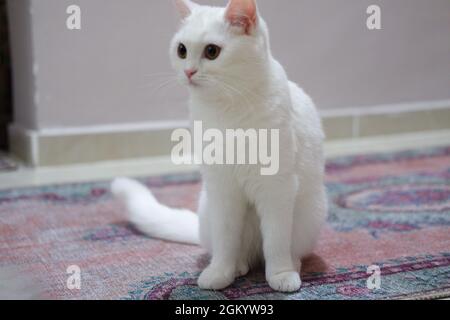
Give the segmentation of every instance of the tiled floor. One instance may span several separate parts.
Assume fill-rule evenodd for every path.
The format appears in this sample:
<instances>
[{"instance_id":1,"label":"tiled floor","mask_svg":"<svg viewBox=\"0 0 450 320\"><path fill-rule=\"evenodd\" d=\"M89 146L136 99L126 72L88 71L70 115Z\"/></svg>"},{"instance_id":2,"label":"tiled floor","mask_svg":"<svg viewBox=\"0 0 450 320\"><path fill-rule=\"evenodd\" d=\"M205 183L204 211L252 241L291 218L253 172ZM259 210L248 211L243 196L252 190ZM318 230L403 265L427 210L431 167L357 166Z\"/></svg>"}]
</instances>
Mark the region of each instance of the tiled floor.
<instances>
[{"instance_id":1,"label":"tiled floor","mask_svg":"<svg viewBox=\"0 0 450 320\"><path fill-rule=\"evenodd\" d=\"M50 167L39 168L37 169L22 167L18 171L0 173L0 189L7 189L21 187L60 183L79 182L101 180L108 180L120 176L145 176L178 172L183 172L195 170L195 166L176 166L171 162L169 157L165 158L158 158L88 164L72 166ZM327 142L325 149L328 157L359 154L359 153L386 152L409 149L413 149L418 147L437 146L450 144L450 130L446 130L393 136L387 136L366 138L362 138L355 140L344 140Z\"/></svg>"}]
</instances>

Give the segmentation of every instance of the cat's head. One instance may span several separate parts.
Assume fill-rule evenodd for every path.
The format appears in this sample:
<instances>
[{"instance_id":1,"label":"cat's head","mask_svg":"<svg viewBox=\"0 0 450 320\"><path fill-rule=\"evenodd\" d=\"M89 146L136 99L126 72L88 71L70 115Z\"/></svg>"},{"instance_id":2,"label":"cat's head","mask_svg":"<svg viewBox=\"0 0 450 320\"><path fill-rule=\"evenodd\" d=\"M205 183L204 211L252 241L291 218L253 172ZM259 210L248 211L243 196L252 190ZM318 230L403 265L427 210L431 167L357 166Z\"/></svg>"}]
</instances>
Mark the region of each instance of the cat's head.
<instances>
[{"instance_id":1,"label":"cat's head","mask_svg":"<svg viewBox=\"0 0 450 320\"><path fill-rule=\"evenodd\" d=\"M182 19L181 26L171 42L170 55L172 64L181 82L194 90L220 90L231 91L239 83L247 83L258 77L258 72L262 69L269 54L267 28L262 18L259 16L255 0L230 0L226 8L203 6L196 4L189 0L175 0L176 7Z\"/></svg>"}]
</instances>

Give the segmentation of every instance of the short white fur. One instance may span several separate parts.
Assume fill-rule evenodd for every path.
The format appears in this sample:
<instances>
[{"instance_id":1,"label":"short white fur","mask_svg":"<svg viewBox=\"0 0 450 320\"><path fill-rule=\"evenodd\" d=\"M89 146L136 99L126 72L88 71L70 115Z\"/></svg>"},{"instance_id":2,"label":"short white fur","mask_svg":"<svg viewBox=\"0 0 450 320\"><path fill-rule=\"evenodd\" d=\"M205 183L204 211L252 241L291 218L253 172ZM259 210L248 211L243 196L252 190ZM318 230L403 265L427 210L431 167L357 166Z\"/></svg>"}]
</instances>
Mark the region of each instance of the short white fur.
<instances>
[{"instance_id":1,"label":"short white fur","mask_svg":"<svg viewBox=\"0 0 450 320\"><path fill-rule=\"evenodd\" d=\"M297 291L301 285L300 273L301 259L312 252L327 214L327 200L324 182L323 132L321 122L313 102L298 86L288 80L285 70L272 56L267 25L259 14L254 0L231 0L226 8L201 6L186 0L175 0L182 19L181 27L174 37L170 49L171 60L181 82L188 86L190 94L191 121L202 121L205 128L228 129L280 129L280 170L276 176L261 176L259 165L205 166L201 168L203 185L197 214L186 210L171 209L158 203L147 188L135 181L122 178L113 182L112 190L125 204L130 215L130 220L142 231L151 236L166 240L199 244L211 254L211 262L198 278L198 285L204 289L220 290L232 284L236 277L244 275L260 262L264 262L267 282L275 290L285 292ZM214 44L222 48L218 58L212 61L204 57L205 47L209 44ZM177 49L181 42L187 48L187 58L181 59L177 53ZM197 70L196 74L190 79L186 78L185 70Z\"/></svg>"}]
</instances>

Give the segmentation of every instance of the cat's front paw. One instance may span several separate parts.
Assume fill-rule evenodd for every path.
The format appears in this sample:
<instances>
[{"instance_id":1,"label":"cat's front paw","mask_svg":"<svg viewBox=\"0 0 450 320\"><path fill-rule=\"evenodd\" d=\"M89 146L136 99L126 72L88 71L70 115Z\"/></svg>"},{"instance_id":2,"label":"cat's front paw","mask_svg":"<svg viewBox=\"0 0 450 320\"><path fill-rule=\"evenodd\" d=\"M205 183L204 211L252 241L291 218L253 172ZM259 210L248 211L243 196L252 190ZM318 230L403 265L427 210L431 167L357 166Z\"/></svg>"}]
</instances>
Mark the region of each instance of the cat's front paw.
<instances>
[{"instance_id":1,"label":"cat's front paw","mask_svg":"<svg viewBox=\"0 0 450 320\"><path fill-rule=\"evenodd\" d=\"M298 272L292 271L290 272L285 272L277 274L271 276L267 279L270 286L273 290L281 292L294 292L299 290L301 286L301 280Z\"/></svg>"},{"instance_id":2,"label":"cat's front paw","mask_svg":"<svg viewBox=\"0 0 450 320\"><path fill-rule=\"evenodd\" d=\"M201 289L208 290L220 290L225 288L232 284L235 278L236 271L232 268L216 267L210 265L202 272L198 280L198 285Z\"/></svg>"},{"instance_id":3,"label":"cat's front paw","mask_svg":"<svg viewBox=\"0 0 450 320\"><path fill-rule=\"evenodd\" d=\"M249 273L250 269L249 264L245 261L240 261L237 266L236 275L237 277L241 277L245 276Z\"/></svg>"}]
</instances>

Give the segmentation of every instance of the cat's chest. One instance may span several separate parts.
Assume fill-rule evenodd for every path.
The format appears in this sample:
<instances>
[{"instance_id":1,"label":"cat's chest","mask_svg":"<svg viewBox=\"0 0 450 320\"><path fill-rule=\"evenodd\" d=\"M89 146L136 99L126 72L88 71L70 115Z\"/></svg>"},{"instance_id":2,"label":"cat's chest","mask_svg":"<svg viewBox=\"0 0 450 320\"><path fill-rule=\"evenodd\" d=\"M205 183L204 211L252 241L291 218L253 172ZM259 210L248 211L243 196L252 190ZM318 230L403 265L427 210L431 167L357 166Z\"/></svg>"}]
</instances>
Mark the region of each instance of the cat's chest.
<instances>
[{"instance_id":1,"label":"cat's chest","mask_svg":"<svg viewBox=\"0 0 450 320\"><path fill-rule=\"evenodd\" d=\"M268 129L273 128L276 124L274 116L262 111L256 112L254 109L250 110L247 108L231 108L211 106L197 106L199 105L191 107L191 121L192 125L195 123L201 123L204 129L217 129L221 131L225 131L231 129Z\"/></svg>"}]
</instances>

